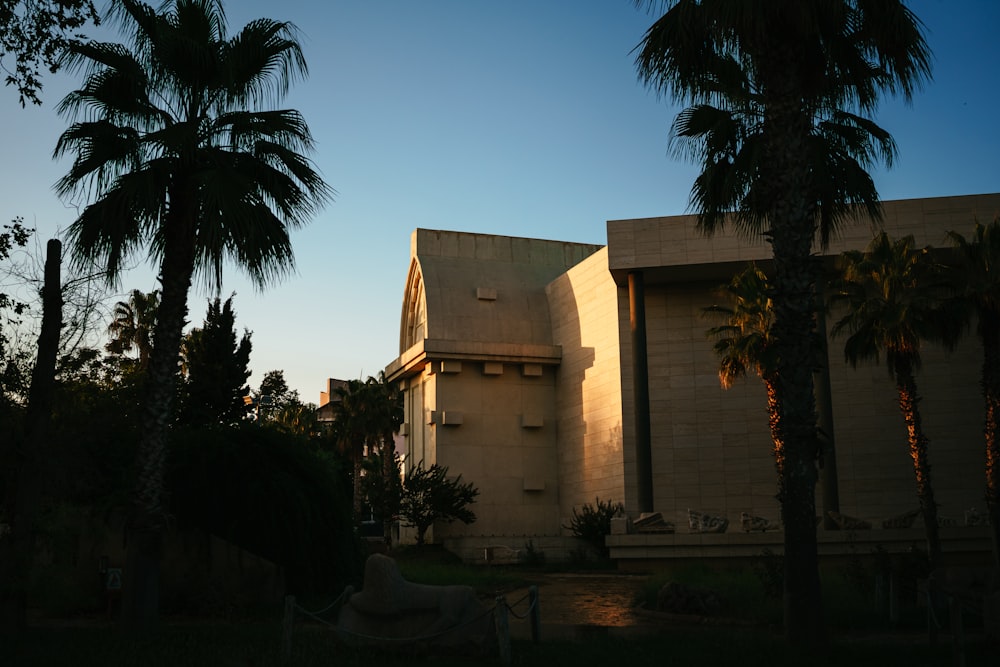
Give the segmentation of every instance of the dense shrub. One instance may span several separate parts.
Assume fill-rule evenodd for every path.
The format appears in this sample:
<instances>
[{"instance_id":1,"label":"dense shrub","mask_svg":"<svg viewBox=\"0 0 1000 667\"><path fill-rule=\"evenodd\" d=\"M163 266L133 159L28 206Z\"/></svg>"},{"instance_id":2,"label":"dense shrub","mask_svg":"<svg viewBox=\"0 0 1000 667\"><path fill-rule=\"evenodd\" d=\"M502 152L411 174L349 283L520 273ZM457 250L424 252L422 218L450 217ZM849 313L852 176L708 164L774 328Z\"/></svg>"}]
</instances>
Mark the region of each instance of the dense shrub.
<instances>
[{"instance_id":1,"label":"dense shrub","mask_svg":"<svg viewBox=\"0 0 1000 667\"><path fill-rule=\"evenodd\" d=\"M624 513L624 505L609 500L604 502L599 498L595 498L595 506L585 502L579 512L573 507L573 514L569 528L574 535L586 541L606 558L608 554L605 544L605 536L609 534L611 529L611 519Z\"/></svg>"},{"instance_id":2,"label":"dense shrub","mask_svg":"<svg viewBox=\"0 0 1000 667\"><path fill-rule=\"evenodd\" d=\"M289 593L339 593L346 584L360 581L361 551L351 523L351 485L345 467L330 455L312 447L306 438L251 425L233 428L225 427L178 430L174 432L169 482L172 512L181 518L284 567Z\"/></svg>"}]
</instances>

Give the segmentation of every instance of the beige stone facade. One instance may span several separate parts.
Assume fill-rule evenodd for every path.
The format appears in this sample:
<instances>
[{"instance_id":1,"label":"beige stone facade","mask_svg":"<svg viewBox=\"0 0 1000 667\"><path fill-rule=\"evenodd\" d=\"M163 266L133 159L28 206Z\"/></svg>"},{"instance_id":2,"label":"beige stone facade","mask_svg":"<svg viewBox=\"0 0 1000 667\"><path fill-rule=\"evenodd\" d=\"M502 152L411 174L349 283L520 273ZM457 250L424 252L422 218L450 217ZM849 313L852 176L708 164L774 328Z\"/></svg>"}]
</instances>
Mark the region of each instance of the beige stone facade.
<instances>
[{"instance_id":1,"label":"beige stone facade","mask_svg":"<svg viewBox=\"0 0 1000 667\"><path fill-rule=\"evenodd\" d=\"M516 539L563 534L573 509L595 499L623 501L629 514L638 514L635 419L628 274L636 271L644 280L654 509L685 533L689 508L727 516L737 531L741 512L779 519L774 471L762 384L753 377L725 391L718 385L718 363L705 332L714 322L703 311L718 299L716 290L750 259L766 265L771 249L762 241L746 240L728 232L705 238L696 228L693 215L661 218L609 221L607 246L416 229L401 320L400 355L385 371L405 389L407 461L438 462L480 487L476 524L436 526L435 539L459 536ZM843 361L841 340L828 345L841 513L878 520L916 508L913 475L893 386L883 366L852 368ZM982 411L978 383L981 351L972 331L954 353L928 346L918 381L940 514L960 521L966 509L983 505ZM885 202L885 229L895 237L913 233L918 243L945 247L947 229L969 235L976 220L989 221L1000 212L1000 194ZM832 261L844 249L865 247L872 236L870 224L845 224L842 234L820 253Z\"/></svg>"}]
</instances>

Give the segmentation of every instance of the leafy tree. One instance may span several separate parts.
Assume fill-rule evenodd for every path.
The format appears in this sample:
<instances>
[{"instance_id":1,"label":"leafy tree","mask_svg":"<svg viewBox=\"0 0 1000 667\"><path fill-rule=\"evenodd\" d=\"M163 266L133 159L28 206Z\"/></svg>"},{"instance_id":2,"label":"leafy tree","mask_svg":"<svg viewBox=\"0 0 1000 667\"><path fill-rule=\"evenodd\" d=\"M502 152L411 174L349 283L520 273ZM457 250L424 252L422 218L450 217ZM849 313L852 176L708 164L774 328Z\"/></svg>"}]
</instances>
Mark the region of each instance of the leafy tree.
<instances>
[{"instance_id":1,"label":"leafy tree","mask_svg":"<svg viewBox=\"0 0 1000 667\"><path fill-rule=\"evenodd\" d=\"M336 399L333 403L334 418L332 428L332 437L339 452L348 457L354 464L355 515L359 517L363 495L361 487L361 463L365 456L381 451L384 463L388 466L392 460L389 455L394 446L393 436L403 419L402 394L380 374L378 378L370 377L365 381L351 380L344 386L335 388ZM391 474L387 468L385 474Z\"/></svg>"},{"instance_id":2,"label":"leafy tree","mask_svg":"<svg viewBox=\"0 0 1000 667\"><path fill-rule=\"evenodd\" d=\"M949 232L949 238L958 251L959 262L954 277L959 297L977 318L977 332L982 344L984 357L981 382L985 405L985 455L986 501L993 539L995 565L1000 568L1000 216L987 225L977 222L972 235L969 239L954 231Z\"/></svg>"},{"instance_id":3,"label":"leafy tree","mask_svg":"<svg viewBox=\"0 0 1000 667\"><path fill-rule=\"evenodd\" d=\"M743 234L767 236L773 251L772 297L775 309L772 330L777 357L776 391L781 417L779 428L786 464L778 484L785 534L785 630L793 644L817 645L825 635L818 571L815 520L816 463L820 450L812 374L817 360L814 307L818 267L811 254L817 230L823 243L854 211L854 204L876 220L880 214L877 193L866 168L878 160L890 162L896 150L890 135L865 116L874 113L882 95L899 93L907 100L930 72L930 56L917 19L900 0L715 0L635 0L635 5L667 10L647 31L636 49L639 76L650 88L692 104L678 115L672 129L678 151L702 164L690 196L702 230L709 233L731 220Z\"/></svg>"},{"instance_id":4,"label":"leafy tree","mask_svg":"<svg viewBox=\"0 0 1000 667\"><path fill-rule=\"evenodd\" d=\"M157 309L159 305L159 290L146 293L134 288L126 301L118 301L114 306L111 322L108 326L108 333L113 337L106 347L108 352L119 355L131 352L134 348L138 353L138 365L141 370L147 369L152 349L152 334L155 327Z\"/></svg>"},{"instance_id":5,"label":"leafy tree","mask_svg":"<svg viewBox=\"0 0 1000 667\"><path fill-rule=\"evenodd\" d=\"M451 523L457 520L467 524L475 522L476 516L467 506L474 503L480 491L471 483L462 484L460 475L452 480L447 478L448 468L434 464L427 469L421 461L407 472L403 486L400 508L400 515L407 526L416 528L417 532L416 541L418 545L424 545L426 531L437 522Z\"/></svg>"},{"instance_id":6,"label":"leafy tree","mask_svg":"<svg viewBox=\"0 0 1000 667\"><path fill-rule=\"evenodd\" d=\"M916 480L917 494L925 525L931 569L941 565L941 547L928 452L929 440L923 430L919 405L920 399L915 376L921 365L921 342L932 341L953 345L957 337L956 319L943 310L945 304L941 266L932 260L930 248L915 248L912 235L894 241L883 231L875 237L865 251L844 252L843 278L833 299L847 305L847 313L833 326L832 333L836 335L846 332L845 359L854 366L865 360L878 361L884 353L887 370L895 382L901 412L907 429L908 443Z\"/></svg>"},{"instance_id":7,"label":"leafy tree","mask_svg":"<svg viewBox=\"0 0 1000 667\"><path fill-rule=\"evenodd\" d=\"M27 387L27 375L24 371L24 366L17 357L17 351L11 349L10 330L20 323L20 318L28 309L28 304L19 300L15 295L0 291L0 403L5 411L13 408L12 404L18 395L23 394ZM7 261L13 252L23 248L27 245L33 230L24 227L22 218L17 217L9 224L3 225L3 230L0 234L0 261Z\"/></svg>"},{"instance_id":8,"label":"leafy tree","mask_svg":"<svg viewBox=\"0 0 1000 667\"><path fill-rule=\"evenodd\" d=\"M144 401L143 432L138 454L135 500L131 519L123 618L134 630L152 626L157 616L160 536L166 521L163 477L168 448L167 431L173 412L178 357L190 285L197 274L212 288L221 288L223 263L228 257L262 287L294 268L289 230L304 224L333 193L304 155L314 147L304 118L297 111L270 109L307 70L293 25L266 19L254 20L230 38L221 0L170 0L157 9L136 0L117 0L109 16L131 42L130 46L100 42L72 43L61 62L71 73L84 72L84 84L64 98L58 110L75 121L56 143L55 155L76 154L71 170L56 185L61 195L77 193L95 196L69 230L76 262L102 266L111 285L118 279L127 257L145 251L159 267L160 298Z\"/></svg>"},{"instance_id":9,"label":"leafy tree","mask_svg":"<svg viewBox=\"0 0 1000 667\"><path fill-rule=\"evenodd\" d=\"M383 540L387 545L391 543L392 524L400 512L402 497L401 459L394 450L371 453L361 462L361 492L372 512L374 519L383 525ZM389 462L385 461L386 456L390 457Z\"/></svg>"},{"instance_id":10,"label":"leafy tree","mask_svg":"<svg viewBox=\"0 0 1000 667\"><path fill-rule=\"evenodd\" d=\"M266 372L262 380L256 396L269 396L273 406L278 409L294 406L302 404L298 391L289 388L285 379L283 370L274 370Z\"/></svg>"},{"instance_id":11,"label":"leafy tree","mask_svg":"<svg viewBox=\"0 0 1000 667\"><path fill-rule=\"evenodd\" d=\"M259 424L289 433L319 440L324 433L316 412L317 406L311 403L302 403L298 391L289 388L282 370L273 370L265 373L258 389L251 391L250 395L255 411L255 417Z\"/></svg>"},{"instance_id":12,"label":"leafy tree","mask_svg":"<svg viewBox=\"0 0 1000 667\"><path fill-rule=\"evenodd\" d=\"M356 582L362 573L359 545L355 540L350 511L350 486L346 472L336 460L309 446L305 438L246 423L233 428L219 426L179 429L174 432L169 479L171 510L181 522L198 526L283 566L289 592L297 594L339 594L347 584Z\"/></svg>"},{"instance_id":13,"label":"leafy tree","mask_svg":"<svg viewBox=\"0 0 1000 667\"><path fill-rule=\"evenodd\" d=\"M238 341L235 327L235 316L231 296L223 305L218 297L209 303L203 327L192 329L182 343L182 353L185 376L181 391L180 422L195 425L204 425L220 423L232 424L246 417L244 397L250 392L246 382L250 374L248 367L252 347L250 331L246 330Z\"/></svg>"},{"instance_id":14,"label":"leafy tree","mask_svg":"<svg viewBox=\"0 0 1000 667\"><path fill-rule=\"evenodd\" d=\"M23 108L26 99L35 104L42 103L38 95L42 88L40 68L44 67L54 73L60 66L59 56L68 43L84 38L76 31L88 23L99 24L99 16L92 0L0 0L0 65L6 73L5 84L16 86L19 92L19 101ZM4 56L12 55L14 59L13 70L2 63Z\"/></svg>"}]
</instances>

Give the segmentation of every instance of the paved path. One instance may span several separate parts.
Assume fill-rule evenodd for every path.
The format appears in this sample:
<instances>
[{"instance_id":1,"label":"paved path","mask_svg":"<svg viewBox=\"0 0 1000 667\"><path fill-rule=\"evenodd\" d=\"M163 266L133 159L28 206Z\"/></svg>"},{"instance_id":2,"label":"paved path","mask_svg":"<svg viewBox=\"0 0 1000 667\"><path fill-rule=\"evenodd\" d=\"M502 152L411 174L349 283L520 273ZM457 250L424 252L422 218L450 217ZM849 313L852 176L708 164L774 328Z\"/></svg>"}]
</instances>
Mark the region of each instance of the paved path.
<instances>
[{"instance_id":1,"label":"paved path","mask_svg":"<svg viewBox=\"0 0 1000 667\"><path fill-rule=\"evenodd\" d=\"M533 583L538 586L540 614L543 636L550 638L576 637L605 633L612 634L645 631L649 630L649 620L635 611L636 601L647 577L635 575L562 573L539 576ZM528 587L506 593L506 598L516 614L523 616L528 608ZM517 638L530 638L530 626L527 620L519 620L512 615L510 620L511 636Z\"/></svg>"}]
</instances>

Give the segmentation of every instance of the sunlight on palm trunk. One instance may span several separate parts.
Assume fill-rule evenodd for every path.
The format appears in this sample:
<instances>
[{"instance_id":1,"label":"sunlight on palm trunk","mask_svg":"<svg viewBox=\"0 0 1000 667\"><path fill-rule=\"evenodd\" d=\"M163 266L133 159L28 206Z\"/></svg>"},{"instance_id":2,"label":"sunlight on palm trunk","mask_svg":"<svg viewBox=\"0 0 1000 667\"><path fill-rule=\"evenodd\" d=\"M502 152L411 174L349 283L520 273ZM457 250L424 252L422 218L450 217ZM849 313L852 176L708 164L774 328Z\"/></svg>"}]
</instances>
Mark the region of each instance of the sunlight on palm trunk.
<instances>
[{"instance_id":1,"label":"sunlight on palm trunk","mask_svg":"<svg viewBox=\"0 0 1000 667\"><path fill-rule=\"evenodd\" d=\"M983 348L983 362L981 380L984 403L985 477L985 498L993 542L994 565L1000 569L1000 269L1000 216L987 225L976 222L972 237L968 240L961 234L951 230L949 237L958 252L959 261L953 275L953 283L959 295L960 302L970 315L978 318L977 332Z\"/></svg>"},{"instance_id":2,"label":"sunlight on palm trunk","mask_svg":"<svg viewBox=\"0 0 1000 667\"><path fill-rule=\"evenodd\" d=\"M930 568L940 567L942 554L928 451L929 440L923 430L915 375L921 365L921 347L923 342L937 342L949 347L954 346L959 332L956 317L947 310L950 306L942 266L933 260L930 248L917 248L911 235L894 241L884 232L880 232L864 251L843 252L843 276L832 299L834 303L846 305L847 313L833 326L833 335L848 333L844 349L845 359L854 367L865 361L879 361L884 356L887 370L896 387L899 407L905 424L910 456L913 464L917 495L924 521Z\"/></svg>"}]
</instances>

